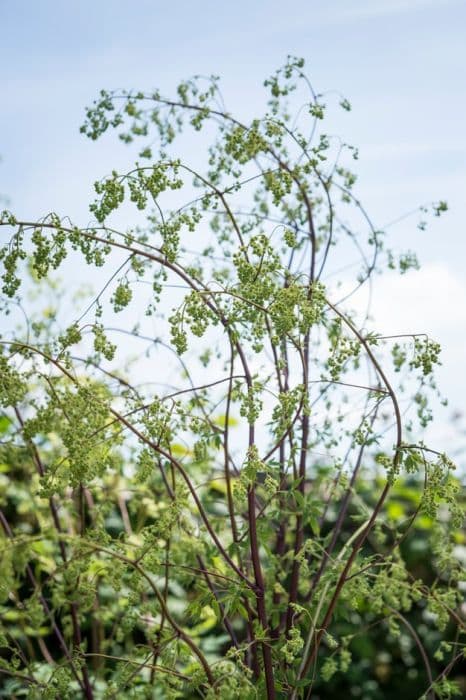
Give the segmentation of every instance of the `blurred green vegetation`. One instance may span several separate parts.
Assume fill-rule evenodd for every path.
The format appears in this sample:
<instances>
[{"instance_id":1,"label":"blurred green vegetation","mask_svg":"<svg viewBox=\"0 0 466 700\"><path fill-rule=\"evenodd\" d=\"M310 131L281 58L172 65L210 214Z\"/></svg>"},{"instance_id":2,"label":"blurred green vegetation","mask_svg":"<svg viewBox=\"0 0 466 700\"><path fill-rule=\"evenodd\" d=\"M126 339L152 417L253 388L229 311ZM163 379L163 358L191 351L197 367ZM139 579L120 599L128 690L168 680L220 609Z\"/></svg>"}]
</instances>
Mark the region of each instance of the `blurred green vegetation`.
<instances>
[{"instance_id":1,"label":"blurred green vegetation","mask_svg":"<svg viewBox=\"0 0 466 700\"><path fill-rule=\"evenodd\" d=\"M67 530L62 537L70 554L66 566L60 558L60 546L47 497L41 497L40 481L28 446L18 444L15 423L4 415L0 421L0 507L14 534L14 548L6 536L1 541L0 568L1 670L4 663L22 666L24 657L33 665L35 678L54 678L57 686L37 690L27 683L24 667L16 677L0 676L0 697L55 697L56 688L69 688L63 697L78 697L79 690L65 673L66 663L50 622L38 603L38 593L27 576L27 566L54 611L54 617L68 638L72 636L69 601L78 602L84 645L94 680L95 697L110 698L109 686L132 698L162 698L173 691L165 674L160 674L161 682L151 689L148 682L160 667L170 666L174 640L171 631L160 634L160 617L152 612L147 593L132 569L107 552L126 552L124 541L140 547L166 510L158 477L138 483L124 475L125 461L121 452L113 467L87 487L65 488L60 496L59 515ZM319 655L324 670L314 682L312 700L354 697L363 700L418 699L454 660L449 678L438 685L439 697L462 697L466 691L466 662L462 656L458 626L442 605L435 607L435 597L403 610L403 588L421 582L431 588L443 603L450 577L457 576L463 591L466 533L458 528L448 537L441 521L449 516L441 511L438 520L419 514L404 537L405 528L419 508L423 487L417 478L402 478L394 486L380 519L365 547L367 557L379 554L385 561L392 551L394 562L403 561L405 570L399 581L399 599L393 601L393 609L386 600L379 615L365 599L365 582L351 584L341 599ZM179 623L187 628L211 663L220 660L231 642L209 600L203 606L192 572L180 568L165 581L168 607ZM368 469L359 481L355 502L348 510L341 536L342 543L351 535L365 507L373 504L380 485ZM223 482L213 479L203 493L203 503L213 518L222 513ZM320 534L325 542L338 516L339 493L327 512ZM315 486L324 491L334 484L327 467L315 465ZM230 606L238 639L245 637L245 623L239 607L236 612ZM61 448L52 436L39 447L48 460ZM175 697L199 697L196 691L185 690ZM189 659L182 674L189 676ZM401 539L399 551L392 546Z\"/></svg>"}]
</instances>

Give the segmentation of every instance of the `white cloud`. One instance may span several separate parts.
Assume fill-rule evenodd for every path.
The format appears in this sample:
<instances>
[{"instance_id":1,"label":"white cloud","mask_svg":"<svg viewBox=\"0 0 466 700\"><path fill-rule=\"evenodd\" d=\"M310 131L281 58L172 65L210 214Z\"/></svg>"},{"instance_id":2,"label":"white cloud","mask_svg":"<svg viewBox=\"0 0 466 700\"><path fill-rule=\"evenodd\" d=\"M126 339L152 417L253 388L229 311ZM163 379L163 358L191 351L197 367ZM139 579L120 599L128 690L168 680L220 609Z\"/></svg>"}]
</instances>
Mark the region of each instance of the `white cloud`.
<instances>
[{"instance_id":1,"label":"white cloud","mask_svg":"<svg viewBox=\"0 0 466 700\"><path fill-rule=\"evenodd\" d=\"M445 264L430 263L425 265L418 271L412 271L403 276L393 273L388 273L374 280L371 308L371 320L365 324L365 330L385 335L424 333L441 344L442 352L440 358L443 365L435 372L441 393L449 399L449 407L446 412L437 406L435 412L436 420L423 437L444 449L446 444L455 452L464 446L464 436L460 435L459 426L450 424L449 418L454 411L465 412L466 378L464 371L464 360L466 317L466 281L459 277ZM367 307L368 289L356 294L341 306L356 311L360 320L364 318ZM339 291L338 295L341 299L352 287L344 285ZM337 298L334 290L331 296Z\"/></svg>"},{"instance_id":2,"label":"white cloud","mask_svg":"<svg viewBox=\"0 0 466 700\"><path fill-rule=\"evenodd\" d=\"M464 153L466 150L466 145L456 142L440 142L437 140L429 142L415 142L411 141L405 142L377 143L365 145L361 151L361 155L366 159L405 158L409 156L439 155L448 155L449 157Z\"/></svg>"},{"instance_id":3,"label":"white cloud","mask_svg":"<svg viewBox=\"0 0 466 700\"><path fill-rule=\"evenodd\" d=\"M343 6L339 7L337 11L332 12L332 19L348 20L365 19L377 18L384 16L418 11L428 7L441 8L453 4L457 0L364 0L361 2L345 2Z\"/></svg>"},{"instance_id":4,"label":"white cloud","mask_svg":"<svg viewBox=\"0 0 466 700\"><path fill-rule=\"evenodd\" d=\"M466 322L466 284L453 273L446 265L431 263L424 266L418 271L412 271L402 276L394 273L386 275L375 282L372 312L376 321L383 325L384 332L426 332L433 335L448 336L460 329L463 333Z\"/></svg>"}]
</instances>

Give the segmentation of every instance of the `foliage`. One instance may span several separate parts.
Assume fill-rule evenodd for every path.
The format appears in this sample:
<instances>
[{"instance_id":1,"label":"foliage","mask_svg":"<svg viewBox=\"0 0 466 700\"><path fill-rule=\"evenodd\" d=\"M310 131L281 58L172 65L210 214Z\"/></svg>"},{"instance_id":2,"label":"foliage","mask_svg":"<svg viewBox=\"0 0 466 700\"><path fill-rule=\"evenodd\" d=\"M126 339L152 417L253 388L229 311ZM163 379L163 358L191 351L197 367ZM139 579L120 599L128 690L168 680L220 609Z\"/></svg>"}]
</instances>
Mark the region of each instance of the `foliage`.
<instances>
[{"instance_id":1,"label":"foliage","mask_svg":"<svg viewBox=\"0 0 466 700\"><path fill-rule=\"evenodd\" d=\"M94 185L97 197L89 208L96 222L82 228L53 213L37 221L24 221L5 211L0 221L8 240L1 250L4 312L16 321L22 308L21 290L56 294L59 301L43 312L37 300L28 303L25 319L1 338L1 585L0 669L3 697L86 698L316 698L351 694L366 698L391 697L390 688L406 697L449 698L461 691L453 678L463 655L464 623L461 610L461 569L455 547L464 543L458 481L446 454L425 445L420 436L432 417L430 401L437 396L433 373L441 347L426 335L385 337L347 305L351 296L381 270L418 268L415 254L391 251L353 192L356 151L323 133L326 104L312 89L299 59L291 59L265 83L270 98L265 116L245 122L226 111L217 78L181 82L173 99L143 92L103 92L87 113L82 132L94 141L113 128L125 144L142 143L135 164L126 172L115 171ZM52 275L61 267L71 279L78 260L88 264L101 289L89 302L78 295L78 311L70 311ZM353 291L339 289L330 276L352 250L360 256ZM182 138L188 128L201 140L198 166L176 153L193 154ZM161 383L171 381L173 361L178 366L179 387ZM432 212L439 216L447 205L439 201ZM302 89L304 106L292 111ZM144 343L146 356L130 357Z\"/></svg>"}]
</instances>

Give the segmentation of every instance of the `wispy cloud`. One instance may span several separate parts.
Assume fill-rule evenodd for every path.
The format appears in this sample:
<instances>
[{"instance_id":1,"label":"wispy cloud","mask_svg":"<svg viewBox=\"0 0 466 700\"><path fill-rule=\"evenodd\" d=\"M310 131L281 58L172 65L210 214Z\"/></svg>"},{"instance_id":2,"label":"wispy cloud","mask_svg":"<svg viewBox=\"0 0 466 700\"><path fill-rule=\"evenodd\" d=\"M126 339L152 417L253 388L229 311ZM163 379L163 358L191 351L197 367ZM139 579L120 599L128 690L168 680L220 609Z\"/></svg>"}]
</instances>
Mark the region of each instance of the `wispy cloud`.
<instances>
[{"instance_id":1,"label":"wispy cloud","mask_svg":"<svg viewBox=\"0 0 466 700\"><path fill-rule=\"evenodd\" d=\"M370 144L365 144L363 152L364 158L394 158L411 156L439 154L451 156L455 156L466 152L466 144L446 142L414 142L409 142L378 143Z\"/></svg>"},{"instance_id":2,"label":"wispy cloud","mask_svg":"<svg viewBox=\"0 0 466 700\"><path fill-rule=\"evenodd\" d=\"M389 329L394 332L426 332L441 336L448 335L466 323L466 307L462 302L466 297L466 286L463 280L458 278L445 264L425 264L419 271L414 271L402 276L393 273L376 281L373 311L376 318L383 320L385 330Z\"/></svg>"},{"instance_id":3,"label":"wispy cloud","mask_svg":"<svg viewBox=\"0 0 466 700\"><path fill-rule=\"evenodd\" d=\"M361 0L358 2L338 2L333 4L332 8L328 7L328 18L343 20L355 20L377 18L385 16L411 13L430 8L440 9L453 4L457 4L458 0Z\"/></svg>"}]
</instances>

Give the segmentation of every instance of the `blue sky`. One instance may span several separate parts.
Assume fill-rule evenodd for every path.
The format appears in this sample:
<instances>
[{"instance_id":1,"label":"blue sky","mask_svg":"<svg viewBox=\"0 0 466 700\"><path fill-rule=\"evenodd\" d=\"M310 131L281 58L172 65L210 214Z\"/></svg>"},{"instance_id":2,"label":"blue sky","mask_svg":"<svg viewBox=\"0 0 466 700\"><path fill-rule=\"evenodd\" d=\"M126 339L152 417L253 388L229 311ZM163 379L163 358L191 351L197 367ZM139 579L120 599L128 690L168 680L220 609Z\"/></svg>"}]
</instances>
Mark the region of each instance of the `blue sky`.
<instances>
[{"instance_id":1,"label":"blue sky","mask_svg":"<svg viewBox=\"0 0 466 700\"><path fill-rule=\"evenodd\" d=\"M9 196L11 209L23 217L34 217L55 210L86 222L93 181L107 172L123 158L121 147L110 140L94 144L78 134L84 108L102 87L162 88L166 93L179 80L194 73L221 74L228 106L247 112L263 105L262 80L292 54L303 56L316 91L338 90L350 99L354 110L334 119L333 130L360 149L358 194L380 226L425 202L446 198L451 211L425 233L417 231L414 218L391 228L394 245L417 249L425 269L399 280L389 277L378 284L373 310L392 331L416 328L428 330L446 346L440 380L453 408L463 411L466 377L463 366L466 340L465 224L466 140L464 128L466 105L466 2L462 0L327 0L214 2L90 0L0 0L0 65L2 106L0 112L0 193Z\"/></svg>"}]
</instances>

